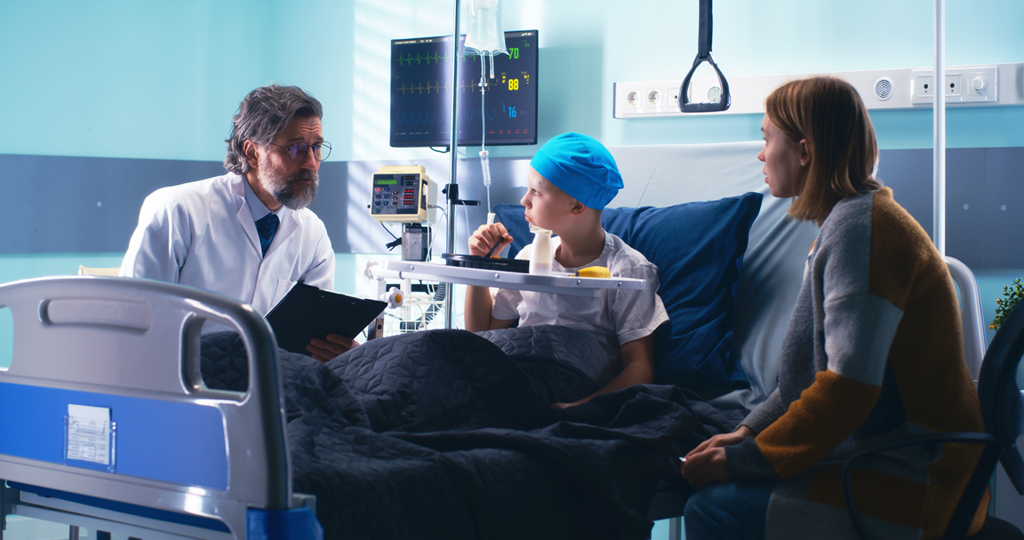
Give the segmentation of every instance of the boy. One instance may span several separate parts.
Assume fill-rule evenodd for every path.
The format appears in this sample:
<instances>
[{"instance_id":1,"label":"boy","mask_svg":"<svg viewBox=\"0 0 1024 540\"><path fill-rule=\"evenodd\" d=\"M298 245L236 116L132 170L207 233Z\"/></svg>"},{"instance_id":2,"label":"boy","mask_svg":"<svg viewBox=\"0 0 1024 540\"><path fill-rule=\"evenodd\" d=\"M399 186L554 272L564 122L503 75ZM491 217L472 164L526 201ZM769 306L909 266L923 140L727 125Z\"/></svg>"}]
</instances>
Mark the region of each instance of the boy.
<instances>
[{"instance_id":1,"label":"boy","mask_svg":"<svg viewBox=\"0 0 1024 540\"><path fill-rule=\"evenodd\" d=\"M624 185L613 157L601 143L585 134L565 133L548 141L531 160L527 192L522 199L527 223L552 231L553 273L573 273L581 267L606 266L613 276L645 279L648 287L642 290L601 289L597 298L590 298L502 289L492 298L488 287L468 286L465 304L466 329L475 332L510 327L518 318L520 326L558 324L585 331L595 336L612 361L621 359L622 371L599 391L574 403L553 405L562 408L587 402L597 395L653 381L653 331L669 319L657 292L659 282L656 267L615 235L605 232L601 224L601 212ZM501 242L497 253L513 240L503 225L498 223L480 226L469 239L469 254L483 256L497 243ZM516 257L529 260L533 246L526 246Z\"/></svg>"}]
</instances>

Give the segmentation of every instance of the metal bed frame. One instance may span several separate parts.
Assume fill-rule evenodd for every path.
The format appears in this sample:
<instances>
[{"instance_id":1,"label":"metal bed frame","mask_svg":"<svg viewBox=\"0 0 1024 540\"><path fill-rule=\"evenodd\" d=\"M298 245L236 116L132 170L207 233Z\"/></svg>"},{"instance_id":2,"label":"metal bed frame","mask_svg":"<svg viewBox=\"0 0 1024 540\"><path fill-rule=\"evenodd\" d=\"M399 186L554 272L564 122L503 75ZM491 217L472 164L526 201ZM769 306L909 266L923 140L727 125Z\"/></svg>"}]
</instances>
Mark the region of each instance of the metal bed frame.
<instances>
[{"instance_id":1,"label":"metal bed frame","mask_svg":"<svg viewBox=\"0 0 1024 540\"><path fill-rule=\"evenodd\" d=\"M315 498L292 493L289 455L285 439L284 410L273 334L266 320L247 305L199 289L142 279L84 276L27 280L0 285L0 306L10 309L13 322L13 357L9 369L0 373L0 521L13 514L68 524L71 539L77 536L80 525L97 532L96 538L109 538L110 532L132 538L321 538L322 532L314 514ZM243 393L216 391L204 386L200 370L200 339L204 320L238 329L248 355L249 389ZM99 414L99 420L76 417L82 410Z\"/></svg>"}]
</instances>

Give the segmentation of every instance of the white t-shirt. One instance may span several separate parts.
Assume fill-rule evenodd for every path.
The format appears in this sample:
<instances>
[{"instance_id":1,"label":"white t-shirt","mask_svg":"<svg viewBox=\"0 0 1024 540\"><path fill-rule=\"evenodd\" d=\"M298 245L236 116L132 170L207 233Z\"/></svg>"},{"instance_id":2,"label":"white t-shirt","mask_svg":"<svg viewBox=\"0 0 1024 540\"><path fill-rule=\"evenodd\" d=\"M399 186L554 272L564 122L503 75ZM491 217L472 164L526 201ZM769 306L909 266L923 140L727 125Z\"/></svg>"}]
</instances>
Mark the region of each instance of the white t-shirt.
<instances>
[{"instance_id":1,"label":"white t-shirt","mask_svg":"<svg viewBox=\"0 0 1024 540\"><path fill-rule=\"evenodd\" d=\"M620 345L649 335L660 325L669 319L661 299L656 293L660 285L657 267L615 235L605 232L605 244L600 257L582 267L597 266L607 267L613 277L646 279L646 289L600 289L597 297L583 297L507 289L500 289L495 296L492 312L494 318L506 320L519 319L519 326L550 325L562 325L594 334L611 361L617 361L620 356ZM555 259L552 264L552 273L574 273L580 268L565 268ZM532 252L532 245L526 247L517 254L517 259L529 259ZM553 254L560 244L560 238L551 238Z\"/></svg>"}]
</instances>

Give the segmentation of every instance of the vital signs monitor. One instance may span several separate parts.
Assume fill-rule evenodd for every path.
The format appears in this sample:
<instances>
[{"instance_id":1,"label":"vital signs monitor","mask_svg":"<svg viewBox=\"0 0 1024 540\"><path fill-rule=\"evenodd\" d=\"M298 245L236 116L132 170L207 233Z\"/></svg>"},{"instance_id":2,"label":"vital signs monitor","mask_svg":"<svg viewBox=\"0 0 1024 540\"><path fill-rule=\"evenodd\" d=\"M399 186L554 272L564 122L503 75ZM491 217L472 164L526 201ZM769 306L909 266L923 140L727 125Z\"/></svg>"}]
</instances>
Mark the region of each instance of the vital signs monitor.
<instances>
[{"instance_id":1,"label":"vital signs monitor","mask_svg":"<svg viewBox=\"0 0 1024 540\"><path fill-rule=\"evenodd\" d=\"M484 107L481 111L481 59L478 55L459 56L459 91L458 146L480 146L482 141L482 125L486 125L486 146L536 144L538 39L536 30L505 32L507 54L493 56L495 78L486 77ZM452 94L452 35L438 37L397 39L391 41L390 126L390 147L446 147L450 145ZM486 122L481 122L481 114L486 115Z\"/></svg>"}]
</instances>

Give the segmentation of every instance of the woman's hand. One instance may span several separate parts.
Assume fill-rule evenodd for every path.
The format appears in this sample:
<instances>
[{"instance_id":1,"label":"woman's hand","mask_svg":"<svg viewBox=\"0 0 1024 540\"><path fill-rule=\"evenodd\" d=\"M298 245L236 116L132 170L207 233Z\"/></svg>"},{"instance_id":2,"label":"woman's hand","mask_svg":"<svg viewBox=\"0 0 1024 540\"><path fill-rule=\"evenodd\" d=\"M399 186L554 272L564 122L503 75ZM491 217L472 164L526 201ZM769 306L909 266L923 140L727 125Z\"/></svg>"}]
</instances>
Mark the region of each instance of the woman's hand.
<instances>
[{"instance_id":1,"label":"woman's hand","mask_svg":"<svg viewBox=\"0 0 1024 540\"><path fill-rule=\"evenodd\" d=\"M484 256L490 253L496 254L500 252L514 240L508 233L504 225L499 223L481 225L469 238L468 245L470 255L480 256ZM499 243L502 244L492 251L492 247Z\"/></svg>"},{"instance_id":2,"label":"woman's hand","mask_svg":"<svg viewBox=\"0 0 1024 540\"><path fill-rule=\"evenodd\" d=\"M736 431L726 434L720 434L710 438L699 445L684 457L681 466L681 472L685 480L696 487L700 488L708 484L724 482L732 480L731 470L729 468L724 447L736 444L753 435L753 431L748 426L741 426Z\"/></svg>"},{"instance_id":3,"label":"woman's hand","mask_svg":"<svg viewBox=\"0 0 1024 540\"><path fill-rule=\"evenodd\" d=\"M730 445L736 444L749 437L753 436L753 431L745 425L740 427L732 433L718 434L704 441L693 450L687 454L686 458L688 462L690 457L703 451L710 448L722 447Z\"/></svg>"},{"instance_id":4,"label":"woman's hand","mask_svg":"<svg viewBox=\"0 0 1024 540\"><path fill-rule=\"evenodd\" d=\"M727 482L732 480L731 470L728 465L726 453L724 447L713 447L697 454L686 457L686 461L682 463L681 469L684 479L699 489L709 484Z\"/></svg>"}]
</instances>

